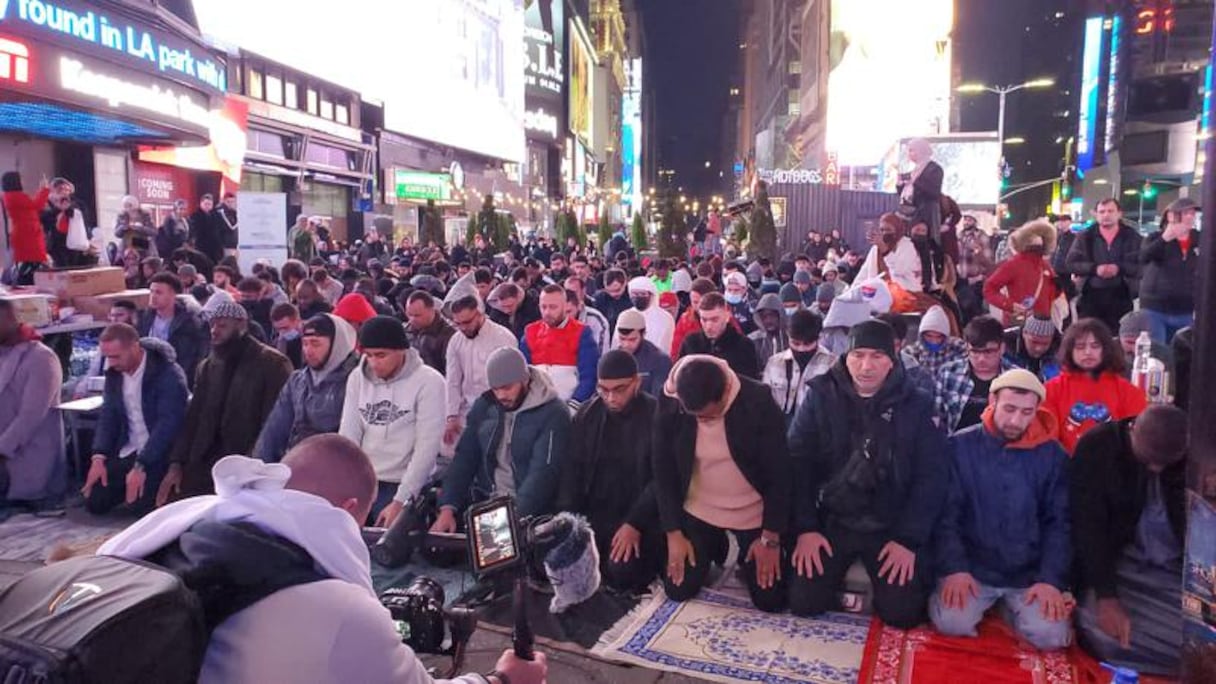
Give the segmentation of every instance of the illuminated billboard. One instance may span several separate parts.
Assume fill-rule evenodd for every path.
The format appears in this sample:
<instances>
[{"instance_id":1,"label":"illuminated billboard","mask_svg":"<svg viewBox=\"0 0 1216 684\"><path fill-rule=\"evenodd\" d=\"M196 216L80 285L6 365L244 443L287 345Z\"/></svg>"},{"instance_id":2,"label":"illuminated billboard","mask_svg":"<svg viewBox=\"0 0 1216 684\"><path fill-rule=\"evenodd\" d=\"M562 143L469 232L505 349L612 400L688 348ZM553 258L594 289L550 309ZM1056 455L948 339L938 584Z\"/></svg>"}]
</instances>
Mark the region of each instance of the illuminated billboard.
<instances>
[{"instance_id":1,"label":"illuminated billboard","mask_svg":"<svg viewBox=\"0 0 1216 684\"><path fill-rule=\"evenodd\" d=\"M380 0L345 0L340 6L321 3L292 5L289 12L283 3L240 0L193 0L202 33L221 44L236 46L356 92L383 104L386 129L515 163L523 162L525 97L524 0L411 0L388 7Z\"/></svg>"},{"instance_id":2,"label":"illuminated billboard","mask_svg":"<svg viewBox=\"0 0 1216 684\"><path fill-rule=\"evenodd\" d=\"M942 191L963 207L976 206L994 206L998 201L1000 190L1000 169L1001 149L995 135L964 134L944 137L928 137L934 153L934 160L942 166L945 172ZM899 172L909 172L914 166L907 153L907 140L902 142L890 151L881 168L881 187L884 192L896 192Z\"/></svg>"},{"instance_id":3,"label":"illuminated billboard","mask_svg":"<svg viewBox=\"0 0 1216 684\"><path fill-rule=\"evenodd\" d=\"M568 106L570 131L586 146L590 146L592 134L592 112L591 107L593 70L596 66L590 42L580 22L570 21L569 96Z\"/></svg>"},{"instance_id":4,"label":"illuminated billboard","mask_svg":"<svg viewBox=\"0 0 1216 684\"><path fill-rule=\"evenodd\" d=\"M565 118L565 91L566 77L564 0L530 0L526 10L525 23L525 47L528 55L525 64L525 128L528 139L548 143L558 143L564 130Z\"/></svg>"},{"instance_id":5,"label":"illuminated billboard","mask_svg":"<svg viewBox=\"0 0 1216 684\"><path fill-rule=\"evenodd\" d=\"M1086 21L1084 39L1080 96L1079 127L1077 142L1077 167L1082 172L1089 170L1094 164L1097 127L1104 19L1100 17L1091 17Z\"/></svg>"},{"instance_id":6,"label":"illuminated billboard","mask_svg":"<svg viewBox=\"0 0 1216 684\"><path fill-rule=\"evenodd\" d=\"M841 166L866 166L879 164L888 150L902 138L944 133L949 130L952 46L950 37L954 22L954 0L833 0L830 9L828 101L826 150L837 153Z\"/></svg>"},{"instance_id":7,"label":"illuminated billboard","mask_svg":"<svg viewBox=\"0 0 1216 684\"><path fill-rule=\"evenodd\" d=\"M626 79L626 87L623 95L622 112L622 202L635 207L641 206L643 201L641 182L642 119L641 114L642 60L638 58L625 61Z\"/></svg>"}]
</instances>

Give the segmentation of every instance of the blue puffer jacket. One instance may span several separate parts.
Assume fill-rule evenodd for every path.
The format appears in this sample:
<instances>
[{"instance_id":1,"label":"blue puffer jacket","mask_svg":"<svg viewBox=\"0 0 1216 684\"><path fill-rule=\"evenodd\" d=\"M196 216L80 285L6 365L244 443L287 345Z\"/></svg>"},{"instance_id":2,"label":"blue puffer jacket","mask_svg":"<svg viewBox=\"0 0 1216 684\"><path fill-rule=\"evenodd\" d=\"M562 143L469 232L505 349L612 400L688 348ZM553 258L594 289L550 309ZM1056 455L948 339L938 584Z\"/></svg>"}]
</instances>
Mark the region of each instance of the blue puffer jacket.
<instances>
[{"instance_id":1,"label":"blue puffer jacket","mask_svg":"<svg viewBox=\"0 0 1216 684\"><path fill-rule=\"evenodd\" d=\"M952 472L946 506L935 532L938 577L966 571L982 584L1006 588L1025 588L1042 581L1062 590L1066 588L1071 556L1067 455L1056 439L1056 420L1041 407L1030 429L1018 442L1009 443L995 436L988 427L992 408L987 409L983 423L960 431L950 438Z\"/></svg>"},{"instance_id":2,"label":"blue puffer jacket","mask_svg":"<svg viewBox=\"0 0 1216 684\"><path fill-rule=\"evenodd\" d=\"M439 506L453 506L459 514L469 504L494 492L494 475L499 447L505 432L509 432L509 447L513 468L514 494L519 514L523 516L553 513L560 481L560 470L566 454L571 422L570 413L544 372L530 367L531 384L522 405L515 411L508 425L506 413L490 391L476 400L468 415L466 427L457 444L453 460L444 477Z\"/></svg>"},{"instance_id":3,"label":"blue puffer jacket","mask_svg":"<svg viewBox=\"0 0 1216 684\"><path fill-rule=\"evenodd\" d=\"M177 364L174 350L169 344L154 338L144 338L139 341L147 358L142 383L141 404L144 421L149 434L146 444L136 457L147 471L155 472L166 467L168 453L184 420L188 401L185 373ZM113 369L106 371L103 395L103 403L93 443L93 453L104 455L109 458L116 458L128 439L128 418L123 395L123 373Z\"/></svg>"}]
</instances>

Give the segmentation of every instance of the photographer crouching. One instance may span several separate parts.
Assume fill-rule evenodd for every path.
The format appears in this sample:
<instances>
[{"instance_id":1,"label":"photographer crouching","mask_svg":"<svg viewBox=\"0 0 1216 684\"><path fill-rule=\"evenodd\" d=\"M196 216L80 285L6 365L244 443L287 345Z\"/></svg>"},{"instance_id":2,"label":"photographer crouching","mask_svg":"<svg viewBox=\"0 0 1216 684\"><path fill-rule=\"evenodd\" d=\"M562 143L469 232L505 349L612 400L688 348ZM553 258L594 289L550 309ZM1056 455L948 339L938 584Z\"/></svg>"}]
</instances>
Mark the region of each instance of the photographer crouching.
<instances>
[{"instance_id":1,"label":"photographer crouching","mask_svg":"<svg viewBox=\"0 0 1216 684\"><path fill-rule=\"evenodd\" d=\"M381 605L372 588L368 550L360 535L360 523L365 520L377 493L376 475L368 458L353 441L330 433L306 439L290 450L279 465L238 456L225 457L212 468L217 495L189 498L157 510L106 543L98 554L133 559L154 557L172 548L178 566L205 570L209 577L231 578L231 587L283 587L220 621L212 633L203 662L199 682L349 682L427 684L438 681L473 684L539 684L545 681L548 666L541 652L530 662L505 651L493 672L485 675L468 674L452 680L433 680L408 646L404 645L387 609Z\"/></svg>"}]
</instances>

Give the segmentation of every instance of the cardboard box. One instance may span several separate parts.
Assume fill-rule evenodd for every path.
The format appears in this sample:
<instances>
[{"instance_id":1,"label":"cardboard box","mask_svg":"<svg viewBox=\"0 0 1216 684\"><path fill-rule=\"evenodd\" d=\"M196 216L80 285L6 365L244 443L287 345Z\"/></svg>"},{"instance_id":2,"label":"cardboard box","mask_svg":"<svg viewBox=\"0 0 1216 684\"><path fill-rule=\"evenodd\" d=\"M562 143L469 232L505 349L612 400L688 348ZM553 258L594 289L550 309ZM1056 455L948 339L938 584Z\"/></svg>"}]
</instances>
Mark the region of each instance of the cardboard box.
<instances>
[{"instance_id":1,"label":"cardboard box","mask_svg":"<svg viewBox=\"0 0 1216 684\"><path fill-rule=\"evenodd\" d=\"M115 301L126 300L133 302L138 309L142 310L147 308L149 301L150 289L135 289L97 295L76 296L71 302L78 313L92 315L94 320L103 322L107 320L110 309Z\"/></svg>"},{"instance_id":2,"label":"cardboard box","mask_svg":"<svg viewBox=\"0 0 1216 684\"><path fill-rule=\"evenodd\" d=\"M38 291L55 295L65 304L77 297L104 294L122 291L126 288L126 284L123 269L118 267L99 267L83 269L50 271L42 270L35 272L35 286Z\"/></svg>"},{"instance_id":3,"label":"cardboard box","mask_svg":"<svg viewBox=\"0 0 1216 684\"><path fill-rule=\"evenodd\" d=\"M45 327L51 325L54 321L54 306L55 296L41 293L12 293L0 295L0 299L13 302L17 320L22 323L37 327Z\"/></svg>"}]
</instances>

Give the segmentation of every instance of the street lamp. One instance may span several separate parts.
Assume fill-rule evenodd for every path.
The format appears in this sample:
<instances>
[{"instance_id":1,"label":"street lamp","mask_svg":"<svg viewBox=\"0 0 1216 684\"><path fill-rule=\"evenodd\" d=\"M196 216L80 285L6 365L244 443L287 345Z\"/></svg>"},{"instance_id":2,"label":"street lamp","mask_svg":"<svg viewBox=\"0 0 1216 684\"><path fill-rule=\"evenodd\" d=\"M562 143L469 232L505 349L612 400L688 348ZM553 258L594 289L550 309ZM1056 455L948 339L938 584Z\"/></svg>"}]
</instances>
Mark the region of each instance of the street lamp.
<instances>
[{"instance_id":1,"label":"street lamp","mask_svg":"<svg viewBox=\"0 0 1216 684\"><path fill-rule=\"evenodd\" d=\"M1014 137L1008 138L1004 140L1004 144L1009 145L1018 145L1026 143L1026 138L1018 136L1020 137Z\"/></svg>"},{"instance_id":2,"label":"street lamp","mask_svg":"<svg viewBox=\"0 0 1216 684\"><path fill-rule=\"evenodd\" d=\"M1000 160L1003 168L1004 157L1003 150L1004 144L1012 141L1006 141L1004 136L1006 96L1010 93L1025 89L1040 89L1055 86L1055 80L1050 78L1040 78L1013 85L994 87L979 83L962 84L955 90L961 94L978 94L987 92L997 94L999 98L998 109L998 120L997 137L1000 148ZM999 217L999 207L997 212Z\"/></svg>"}]
</instances>

